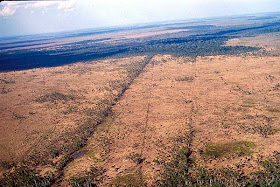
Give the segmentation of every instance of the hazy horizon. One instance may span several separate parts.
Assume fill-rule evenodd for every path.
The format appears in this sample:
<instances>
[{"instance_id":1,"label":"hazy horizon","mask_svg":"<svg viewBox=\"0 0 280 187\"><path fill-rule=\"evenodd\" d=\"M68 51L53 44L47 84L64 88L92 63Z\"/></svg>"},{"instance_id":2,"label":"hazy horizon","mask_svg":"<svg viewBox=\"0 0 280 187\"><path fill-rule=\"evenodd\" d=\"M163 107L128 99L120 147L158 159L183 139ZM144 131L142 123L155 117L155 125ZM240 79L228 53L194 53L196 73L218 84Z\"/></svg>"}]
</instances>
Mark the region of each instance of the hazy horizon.
<instances>
[{"instance_id":1,"label":"hazy horizon","mask_svg":"<svg viewBox=\"0 0 280 187\"><path fill-rule=\"evenodd\" d=\"M90 29L94 29L110 27L135 25L142 24L150 24L159 22L163 22L198 19L203 19L215 17L233 16L275 12L279 12L280 8L280 4L275 0L206 0L178 0L174 1L170 0L156 0L146 1L134 0L130 1L120 0L120 1L106 0L84 1L70 0L64 1L31 1L1 2L0 7L0 38L7 37L38 34L42 34Z\"/></svg>"}]
</instances>

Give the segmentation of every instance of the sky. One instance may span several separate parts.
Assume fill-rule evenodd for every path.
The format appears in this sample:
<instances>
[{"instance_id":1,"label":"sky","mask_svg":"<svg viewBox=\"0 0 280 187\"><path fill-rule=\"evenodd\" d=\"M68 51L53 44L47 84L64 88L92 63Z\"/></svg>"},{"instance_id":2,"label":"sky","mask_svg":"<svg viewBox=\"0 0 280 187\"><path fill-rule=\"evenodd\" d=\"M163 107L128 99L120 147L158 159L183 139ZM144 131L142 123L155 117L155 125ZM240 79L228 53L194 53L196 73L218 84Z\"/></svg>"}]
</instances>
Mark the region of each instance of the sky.
<instances>
[{"instance_id":1,"label":"sky","mask_svg":"<svg viewBox=\"0 0 280 187\"><path fill-rule=\"evenodd\" d=\"M280 11L280 5L279 0L63 0L59 1L6 1L0 3L0 37L45 33L66 31L82 29L134 24L164 21L179 20L236 15L269 12L276 12Z\"/></svg>"}]
</instances>

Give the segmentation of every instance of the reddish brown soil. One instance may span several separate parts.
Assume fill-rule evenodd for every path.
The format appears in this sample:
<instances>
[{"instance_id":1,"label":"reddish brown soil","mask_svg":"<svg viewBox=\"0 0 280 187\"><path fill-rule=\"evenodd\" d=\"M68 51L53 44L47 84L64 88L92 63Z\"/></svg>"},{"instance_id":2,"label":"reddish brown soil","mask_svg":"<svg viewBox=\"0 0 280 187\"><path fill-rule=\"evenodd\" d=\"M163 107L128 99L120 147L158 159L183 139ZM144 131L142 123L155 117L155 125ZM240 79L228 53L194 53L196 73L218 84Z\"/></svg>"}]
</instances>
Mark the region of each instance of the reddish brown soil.
<instances>
[{"instance_id":1,"label":"reddish brown soil","mask_svg":"<svg viewBox=\"0 0 280 187\"><path fill-rule=\"evenodd\" d=\"M256 166L256 162L248 161L248 158L255 158L259 155L267 156L280 149L278 143L280 139L278 135L279 125L280 102L279 98L280 90L277 86L280 82L279 64L280 57L229 56L199 57L195 63L191 63L185 58L179 58L158 55L154 57L152 63L147 66L144 72L137 78L118 103L114 106L112 115L108 117L105 123L101 124L85 149L90 151L85 155L75 160L65 169L65 179L87 169L91 166L97 166L105 169L104 178L104 184L114 183L119 180L119 176L124 176L141 171L146 182L151 186L159 177L163 163L169 160L174 147L179 143L178 139L194 130L193 139L191 143L192 157L198 164L216 168L228 165L233 165L243 161L247 166L246 172L253 171ZM224 158L205 160L204 152L209 143L215 143L220 144L239 141L247 141L255 143L251 155L243 156L234 155ZM144 159L137 163L137 158Z\"/></svg>"},{"instance_id":2,"label":"reddish brown soil","mask_svg":"<svg viewBox=\"0 0 280 187\"><path fill-rule=\"evenodd\" d=\"M114 59L98 61L94 61L90 63L78 63L70 65L52 68L46 68L12 72L6 73L0 73L0 114L1 118L0 127L0 160L5 161L20 161L35 150L43 148L45 143L57 138L64 132L71 131L75 129L85 120L89 117L91 109L95 107L99 102L110 99L119 92L117 83L126 81L127 69L132 64L143 60L145 57L131 57L133 58ZM47 96L58 93L66 95L66 99L56 99L50 100ZM43 97L47 97L46 101L39 101Z\"/></svg>"}]
</instances>

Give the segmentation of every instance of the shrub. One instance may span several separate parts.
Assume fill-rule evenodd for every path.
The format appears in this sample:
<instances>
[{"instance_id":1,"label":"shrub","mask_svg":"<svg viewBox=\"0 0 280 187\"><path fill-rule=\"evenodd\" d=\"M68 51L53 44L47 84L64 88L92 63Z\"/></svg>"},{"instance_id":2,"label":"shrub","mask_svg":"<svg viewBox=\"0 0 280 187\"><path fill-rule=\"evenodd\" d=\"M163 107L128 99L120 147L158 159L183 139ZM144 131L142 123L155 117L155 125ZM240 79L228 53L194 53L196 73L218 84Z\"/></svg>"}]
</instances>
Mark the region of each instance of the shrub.
<instances>
[{"instance_id":1,"label":"shrub","mask_svg":"<svg viewBox=\"0 0 280 187\"><path fill-rule=\"evenodd\" d=\"M54 93L44 95L36 99L35 101L40 103L47 102L65 101L74 100L75 98L74 96L70 95L66 95L62 93L58 92L52 92Z\"/></svg>"},{"instance_id":2,"label":"shrub","mask_svg":"<svg viewBox=\"0 0 280 187\"><path fill-rule=\"evenodd\" d=\"M125 186L130 187L142 187L147 186L145 182L144 177L142 173L143 172L137 171L136 172L120 176L117 176L116 179L113 180L112 185L113 186L117 186L121 187Z\"/></svg>"},{"instance_id":3,"label":"shrub","mask_svg":"<svg viewBox=\"0 0 280 187\"><path fill-rule=\"evenodd\" d=\"M20 166L22 167L16 167L14 171L12 172L8 172L3 174L3 178L0 181L0 186L12 187L27 186L31 186L44 187L51 186L51 185L54 181L54 177L53 173L49 172L46 176L41 176L34 170L28 168L24 166Z\"/></svg>"}]
</instances>

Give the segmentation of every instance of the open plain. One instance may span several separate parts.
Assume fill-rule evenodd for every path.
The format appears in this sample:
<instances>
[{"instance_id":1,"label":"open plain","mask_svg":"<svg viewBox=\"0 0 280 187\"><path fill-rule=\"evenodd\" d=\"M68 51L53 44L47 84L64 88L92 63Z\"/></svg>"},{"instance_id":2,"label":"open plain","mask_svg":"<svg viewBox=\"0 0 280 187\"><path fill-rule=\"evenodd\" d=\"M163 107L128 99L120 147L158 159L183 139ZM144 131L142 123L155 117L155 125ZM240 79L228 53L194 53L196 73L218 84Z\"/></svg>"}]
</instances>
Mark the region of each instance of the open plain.
<instances>
[{"instance_id":1,"label":"open plain","mask_svg":"<svg viewBox=\"0 0 280 187\"><path fill-rule=\"evenodd\" d=\"M146 183L151 185L160 179L160 175L165 163L169 161L171 157L187 140L192 153L190 157L198 165L211 168L232 167L238 164L244 164L244 172L248 173L256 171L259 166L256 162L258 155L267 156L280 151L278 146L279 138L279 91L277 87L279 80L279 57L266 58L250 56L212 56L200 58L194 63L189 63L186 59L169 56L155 56L142 74L138 77L116 105L112 109L112 114L97 129L84 150L86 154L76 159L66 168L65 177L68 178L92 167L101 167L105 169L104 178L104 184L128 185L132 182Z\"/></svg>"},{"instance_id":2,"label":"open plain","mask_svg":"<svg viewBox=\"0 0 280 187\"><path fill-rule=\"evenodd\" d=\"M198 22L174 23L133 28L119 28L115 30L73 34L75 37L66 37L36 40L25 46L24 41L16 39L15 43L8 41L2 41L0 65L0 175L0 186L166 186L267 186L280 184L280 150L280 58L279 17L263 20L258 23L251 17L231 18L232 25L229 20L211 20Z\"/></svg>"}]
</instances>

